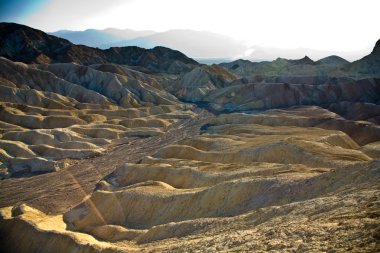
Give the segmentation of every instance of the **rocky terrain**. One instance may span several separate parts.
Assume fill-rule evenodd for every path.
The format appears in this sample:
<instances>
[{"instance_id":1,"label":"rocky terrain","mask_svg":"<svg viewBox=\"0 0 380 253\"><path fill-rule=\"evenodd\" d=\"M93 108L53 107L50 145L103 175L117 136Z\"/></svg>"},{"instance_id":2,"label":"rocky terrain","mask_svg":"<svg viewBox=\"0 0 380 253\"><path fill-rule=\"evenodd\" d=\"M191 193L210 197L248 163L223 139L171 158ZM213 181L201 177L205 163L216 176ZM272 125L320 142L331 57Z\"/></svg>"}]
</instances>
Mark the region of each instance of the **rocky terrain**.
<instances>
[{"instance_id":1,"label":"rocky terrain","mask_svg":"<svg viewBox=\"0 0 380 253\"><path fill-rule=\"evenodd\" d=\"M63 63L70 62L85 65L104 63L109 63L126 64L132 66L136 66L150 71L157 72L179 73L186 64L193 65L198 63L194 60L187 57L179 51L171 50L163 47L159 47L149 50L133 46L129 47L114 47L106 50L102 50L81 45L75 45L68 41L22 25L11 23L0 23L0 35L3 39L0 43L0 55L14 61L21 61L25 63Z\"/></svg>"},{"instance_id":2,"label":"rocky terrain","mask_svg":"<svg viewBox=\"0 0 380 253\"><path fill-rule=\"evenodd\" d=\"M177 51L160 47L147 50L135 47L100 49L74 45L67 41L21 25L1 23L0 28L0 171L0 246L2 252L373 252L380 251L380 78L380 41L376 44L372 53L358 61L351 63L337 56L328 57L315 62L307 57L297 60L278 59L272 62L254 63L242 60L210 66L200 64Z\"/></svg>"},{"instance_id":3,"label":"rocky terrain","mask_svg":"<svg viewBox=\"0 0 380 253\"><path fill-rule=\"evenodd\" d=\"M181 119L190 118L195 115L190 110L191 106L179 102L176 97L163 90L156 79L137 71L112 65L97 65L89 67L70 63L45 64L32 66L21 63L16 63L4 58L0 58L1 69L0 74L4 85L0 85L1 91L1 107L0 116L2 133L1 144L2 176L6 177L15 174L35 173L53 171L67 166L71 163L64 160L71 158L76 159L101 155L106 150L102 147L109 144L112 140L135 136L149 136L160 135L172 124ZM106 71L119 71L119 74Z\"/></svg>"}]
</instances>

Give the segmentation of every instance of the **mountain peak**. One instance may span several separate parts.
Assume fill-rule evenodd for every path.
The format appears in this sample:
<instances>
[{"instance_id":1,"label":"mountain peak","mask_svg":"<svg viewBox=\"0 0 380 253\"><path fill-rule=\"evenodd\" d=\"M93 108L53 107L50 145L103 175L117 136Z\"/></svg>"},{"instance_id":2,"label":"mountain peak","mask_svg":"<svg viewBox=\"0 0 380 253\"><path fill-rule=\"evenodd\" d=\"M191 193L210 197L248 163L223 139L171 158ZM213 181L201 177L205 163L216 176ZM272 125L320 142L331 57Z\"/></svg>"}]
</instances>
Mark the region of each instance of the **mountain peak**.
<instances>
[{"instance_id":1,"label":"mountain peak","mask_svg":"<svg viewBox=\"0 0 380 253\"><path fill-rule=\"evenodd\" d=\"M376 43L374 48L371 54L379 55L380 57L380 38Z\"/></svg>"},{"instance_id":2,"label":"mountain peak","mask_svg":"<svg viewBox=\"0 0 380 253\"><path fill-rule=\"evenodd\" d=\"M310 61L311 60L312 61L306 54L302 59L302 60L306 60Z\"/></svg>"},{"instance_id":3,"label":"mountain peak","mask_svg":"<svg viewBox=\"0 0 380 253\"><path fill-rule=\"evenodd\" d=\"M168 71L169 66L174 62L178 61L187 64L197 65L197 62L178 51L163 47L159 47L152 49L147 49L135 47L131 47L111 48L106 50L102 50L82 45L76 45L65 39L63 39L47 34L42 31L25 26L13 23L0 23L0 56L3 56L14 61L20 61L26 63L56 63L73 62L84 65L88 65L104 63L111 63L124 64L142 67L150 71L157 72Z\"/></svg>"},{"instance_id":4,"label":"mountain peak","mask_svg":"<svg viewBox=\"0 0 380 253\"><path fill-rule=\"evenodd\" d=\"M298 60L304 64L314 64L314 61L312 59L305 55L302 59Z\"/></svg>"},{"instance_id":5,"label":"mountain peak","mask_svg":"<svg viewBox=\"0 0 380 253\"><path fill-rule=\"evenodd\" d=\"M288 60L288 64L289 63L293 65L300 65L307 64L311 65L315 64L315 62L307 56L304 56L303 58L295 60Z\"/></svg>"},{"instance_id":6,"label":"mountain peak","mask_svg":"<svg viewBox=\"0 0 380 253\"><path fill-rule=\"evenodd\" d=\"M332 55L323 58L317 61L316 64L347 64L350 62L343 58L336 55Z\"/></svg>"}]
</instances>

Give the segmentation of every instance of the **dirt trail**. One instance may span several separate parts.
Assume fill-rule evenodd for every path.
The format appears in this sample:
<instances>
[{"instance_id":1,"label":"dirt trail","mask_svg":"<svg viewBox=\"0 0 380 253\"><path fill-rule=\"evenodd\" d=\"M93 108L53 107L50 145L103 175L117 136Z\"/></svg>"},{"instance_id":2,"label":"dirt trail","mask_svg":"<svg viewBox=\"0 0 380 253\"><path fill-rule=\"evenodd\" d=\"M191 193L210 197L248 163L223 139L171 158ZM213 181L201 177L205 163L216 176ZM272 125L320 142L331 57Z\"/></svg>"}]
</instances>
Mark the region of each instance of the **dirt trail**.
<instances>
[{"instance_id":1,"label":"dirt trail","mask_svg":"<svg viewBox=\"0 0 380 253\"><path fill-rule=\"evenodd\" d=\"M15 178L0 181L0 207L15 205L25 203L47 213L61 213L74 206L80 203L88 194L92 192L97 182L113 171L117 168L128 162L132 163L137 161L148 155L151 155L164 146L177 142L185 138L198 134L201 126L213 115L202 109L197 108L193 110L199 115L192 119L181 120L170 126L167 132L162 135L146 138L133 138L125 139L124 143L120 140L116 141L108 146L106 154L99 157L81 160L68 168L56 172L44 174L26 178Z\"/></svg>"}]
</instances>

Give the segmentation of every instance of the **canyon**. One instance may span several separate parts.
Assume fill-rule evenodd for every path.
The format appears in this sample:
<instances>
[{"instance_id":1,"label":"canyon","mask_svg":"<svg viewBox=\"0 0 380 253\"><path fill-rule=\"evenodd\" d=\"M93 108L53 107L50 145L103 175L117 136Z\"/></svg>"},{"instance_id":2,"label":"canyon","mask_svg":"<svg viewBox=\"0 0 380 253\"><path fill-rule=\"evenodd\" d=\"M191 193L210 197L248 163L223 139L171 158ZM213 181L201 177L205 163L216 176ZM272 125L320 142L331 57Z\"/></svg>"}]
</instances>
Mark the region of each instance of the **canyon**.
<instances>
[{"instance_id":1,"label":"canyon","mask_svg":"<svg viewBox=\"0 0 380 253\"><path fill-rule=\"evenodd\" d=\"M263 62L237 61L210 65L201 64L178 51L163 47L148 49L133 46L102 49L73 44L68 41L29 27L12 23L0 23L0 238L1 252L330 252L377 252L380 248L380 39L370 54L352 63L336 55L314 61L307 56L297 60L279 59Z\"/></svg>"}]
</instances>

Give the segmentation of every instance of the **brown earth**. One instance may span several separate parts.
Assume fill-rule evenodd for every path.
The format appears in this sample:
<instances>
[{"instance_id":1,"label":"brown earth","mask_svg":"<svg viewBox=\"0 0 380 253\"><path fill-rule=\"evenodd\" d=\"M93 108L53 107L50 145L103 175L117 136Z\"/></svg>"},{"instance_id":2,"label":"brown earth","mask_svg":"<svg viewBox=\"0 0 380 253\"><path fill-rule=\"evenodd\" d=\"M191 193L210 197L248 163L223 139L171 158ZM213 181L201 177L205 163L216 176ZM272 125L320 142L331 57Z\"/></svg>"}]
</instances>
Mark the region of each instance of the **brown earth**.
<instances>
[{"instance_id":1,"label":"brown earth","mask_svg":"<svg viewBox=\"0 0 380 253\"><path fill-rule=\"evenodd\" d=\"M75 160L69 161L74 164L67 168L56 172L25 178L14 178L0 181L0 205L1 207L26 203L42 211L49 213L61 213L78 204L90 193L94 190L95 185L104 177L119 167L127 163L133 163L138 161L148 155L151 155L164 146L174 143L182 139L198 134L200 126L204 124L205 120L213 116L202 109L194 109L198 114L197 118L181 120L171 126L167 132L160 136L155 136L141 139L139 138L125 138L115 141L107 146L105 154L91 159Z\"/></svg>"},{"instance_id":2,"label":"brown earth","mask_svg":"<svg viewBox=\"0 0 380 253\"><path fill-rule=\"evenodd\" d=\"M80 46L22 25L0 23L0 103L0 252L279 252L380 252L380 147L379 104L380 98L379 41L371 54L353 64L334 56L315 62L307 57L299 60L278 59L272 62L253 63L241 60L225 64L209 66L200 65L180 52L160 47L149 50L133 47L102 50ZM216 115L183 101L195 102L215 112L229 112Z\"/></svg>"}]
</instances>

